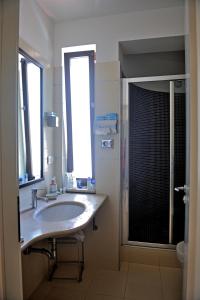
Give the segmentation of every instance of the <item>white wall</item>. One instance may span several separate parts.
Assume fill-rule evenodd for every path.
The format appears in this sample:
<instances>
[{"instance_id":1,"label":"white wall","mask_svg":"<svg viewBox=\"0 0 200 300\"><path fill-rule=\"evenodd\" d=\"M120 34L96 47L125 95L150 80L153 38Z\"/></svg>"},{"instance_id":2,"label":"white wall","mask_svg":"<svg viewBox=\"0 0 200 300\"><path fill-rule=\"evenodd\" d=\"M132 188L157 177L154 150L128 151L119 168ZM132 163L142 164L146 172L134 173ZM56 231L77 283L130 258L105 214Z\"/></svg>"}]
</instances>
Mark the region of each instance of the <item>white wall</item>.
<instances>
[{"instance_id":1,"label":"white wall","mask_svg":"<svg viewBox=\"0 0 200 300\"><path fill-rule=\"evenodd\" d=\"M3 299L5 296L5 279L4 262L4 256L3 237L3 207L2 198L0 194L0 299ZM3 12L2 14L3 8L3 3L4 2L0 1L0 57L2 57L2 32L3 16ZM1 58L0 60L0 71L1 69ZM0 162L0 170L1 168L1 160ZM0 184L0 190L1 188L1 182Z\"/></svg>"},{"instance_id":2,"label":"white wall","mask_svg":"<svg viewBox=\"0 0 200 300\"><path fill-rule=\"evenodd\" d=\"M111 112L116 112L120 115L120 78L119 49L118 45L119 41L125 41L129 40L180 35L184 35L184 11L182 7L178 7L171 9L164 9L134 12L126 14L115 15L68 22L63 22L55 25L54 46L54 64L55 68L54 87L54 94L57 101L56 109L61 113L60 109L62 101L61 60L61 47L74 46L84 44L97 44L97 55L95 93L95 111L96 115ZM96 138L96 187L98 193L106 193L109 197L109 199L97 216L97 220L99 227L99 231L92 233L88 232L86 243L86 256L87 265L113 269L117 269L119 264L120 224L120 142L119 135L114 136L114 148L110 150L102 150L100 146L101 140L100 136ZM61 172L61 147L56 147L57 171L58 177ZM56 135L56 144L60 145L62 141L61 132Z\"/></svg>"},{"instance_id":3,"label":"white wall","mask_svg":"<svg viewBox=\"0 0 200 300\"><path fill-rule=\"evenodd\" d=\"M190 75L187 78L187 94L189 130L188 137L190 145L189 154L187 159L189 171L189 179L186 175L186 184L189 184L189 201L186 207L186 224L185 247L184 279L183 291L184 291L183 299L189 300L191 299L196 300L200 299L200 287L199 283L200 271L200 261L199 257L200 249L200 197L199 199L200 191L200 174L199 172L200 168L199 149L200 145L199 132L199 112L200 88L199 84L200 68L199 53L200 55L200 36L199 25L200 11L199 0L186 0L186 35L185 39L186 45L186 73Z\"/></svg>"},{"instance_id":4,"label":"white wall","mask_svg":"<svg viewBox=\"0 0 200 300\"><path fill-rule=\"evenodd\" d=\"M121 41L150 38L153 37L159 37L179 35L184 34L184 7L175 7L173 8L133 12L126 14L115 15L81 20L78 21L64 22L56 24L55 28L54 45L54 60L55 66L61 65L61 47L74 46L84 44L88 44L97 43L97 62L113 61L118 60L118 42Z\"/></svg>"},{"instance_id":5,"label":"white wall","mask_svg":"<svg viewBox=\"0 0 200 300\"><path fill-rule=\"evenodd\" d=\"M122 70L124 74L127 78L151 76L175 75L180 74L185 74L185 55L184 51L172 51L170 52L144 53L140 54L130 55L124 55L122 62L120 61Z\"/></svg>"},{"instance_id":6,"label":"white wall","mask_svg":"<svg viewBox=\"0 0 200 300\"><path fill-rule=\"evenodd\" d=\"M200 196L200 160L198 156L198 176L197 203L196 228L196 253L195 258L196 256L195 269L195 299L199 299L200 297L200 287L199 283L200 273ZM198 0L196 2L196 19L197 39L197 82L198 104L197 102L198 108L198 119L197 117L198 123L198 155L199 157L200 141L200 117L199 119L200 113L200 62L200 1Z\"/></svg>"},{"instance_id":7,"label":"white wall","mask_svg":"<svg viewBox=\"0 0 200 300\"><path fill-rule=\"evenodd\" d=\"M53 51L53 41L54 25L52 21L40 8L34 0L20 0L20 13L19 34L22 39L30 46L35 50L34 56L38 56L43 58L50 62L52 61Z\"/></svg>"},{"instance_id":8,"label":"white wall","mask_svg":"<svg viewBox=\"0 0 200 300\"><path fill-rule=\"evenodd\" d=\"M15 0L5 0L2 2L1 37L2 39L1 48L0 88L0 170L0 203L1 201L0 210L1 220L3 227L3 233L1 232L4 250L3 257L4 262L5 296L1 299L14 300L19 300L23 299L22 292L20 243L18 241L18 234L17 197L18 192L16 163L17 157L17 142L16 138L17 110L17 104L16 100L17 94L17 86L16 82L17 74L17 51L19 11L19 1ZM2 225L0 229L2 230Z\"/></svg>"}]
</instances>

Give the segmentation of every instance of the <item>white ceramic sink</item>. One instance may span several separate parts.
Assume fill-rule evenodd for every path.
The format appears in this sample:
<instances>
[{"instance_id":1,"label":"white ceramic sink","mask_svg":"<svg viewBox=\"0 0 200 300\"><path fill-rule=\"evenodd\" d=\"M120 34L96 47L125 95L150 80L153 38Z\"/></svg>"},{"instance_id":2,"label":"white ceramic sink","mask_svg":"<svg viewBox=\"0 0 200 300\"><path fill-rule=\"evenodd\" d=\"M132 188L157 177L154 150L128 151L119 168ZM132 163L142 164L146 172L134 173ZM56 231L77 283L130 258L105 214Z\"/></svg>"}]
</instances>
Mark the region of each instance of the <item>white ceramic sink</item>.
<instances>
[{"instance_id":1,"label":"white ceramic sink","mask_svg":"<svg viewBox=\"0 0 200 300\"><path fill-rule=\"evenodd\" d=\"M49 222L53 222L66 221L79 216L80 215L85 211L85 207L84 204L77 202L60 202L62 203L57 203L48 206L35 213L34 217L35 217L36 220Z\"/></svg>"}]
</instances>

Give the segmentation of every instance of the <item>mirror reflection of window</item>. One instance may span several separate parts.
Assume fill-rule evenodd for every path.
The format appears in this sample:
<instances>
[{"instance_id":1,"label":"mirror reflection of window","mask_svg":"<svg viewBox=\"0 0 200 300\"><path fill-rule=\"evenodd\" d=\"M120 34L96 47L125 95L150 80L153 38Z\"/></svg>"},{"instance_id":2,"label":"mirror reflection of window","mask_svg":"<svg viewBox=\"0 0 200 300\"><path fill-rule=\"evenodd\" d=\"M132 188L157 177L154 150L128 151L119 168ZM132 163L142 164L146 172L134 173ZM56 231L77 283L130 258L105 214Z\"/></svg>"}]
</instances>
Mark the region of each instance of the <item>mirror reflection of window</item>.
<instances>
[{"instance_id":1,"label":"mirror reflection of window","mask_svg":"<svg viewBox=\"0 0 200 300\"><path fill-rule=\"evenodd\" d=\"M22 82L21 67L20 62L22 58L22 55L19 54L19 60L18 67L19 65L18 71L19 75L18 73L18 161L19 175L19 179L24 177L23 176L26 174L26 150L25 135L24 116L23 96L22 87Z\"/></svg>"},{"instance_id":2,"label":"mirror reflection of window","mask_svg":"<svg viewBox=\"0 0 200 300\"><path fill-rule=\"evenodd\" d=\"M40 68L33 64L34 63L29 63L27 66L28 91L29 107L28 106L29 112L29 123L31 151L31 157L32 173L36 179L40 177L41 167L41 143L37 142L41 140L41 122L40 118L41 114L40 103Z\"/></svg>"},{"instance_id":3,"label":"mirror reflection of window","mask_svg":"<svg viewBox=\"0 0 200 300\"><path fill-rule=\"evenodd\" d=\"M42 66L22 51L20 49L18 67L19 76L18 77L18 116L18 167L19 185L22 186L36 182L43 179L43 144L42 140L43 136L42 117Z\"/></svg>"}]
</instances>

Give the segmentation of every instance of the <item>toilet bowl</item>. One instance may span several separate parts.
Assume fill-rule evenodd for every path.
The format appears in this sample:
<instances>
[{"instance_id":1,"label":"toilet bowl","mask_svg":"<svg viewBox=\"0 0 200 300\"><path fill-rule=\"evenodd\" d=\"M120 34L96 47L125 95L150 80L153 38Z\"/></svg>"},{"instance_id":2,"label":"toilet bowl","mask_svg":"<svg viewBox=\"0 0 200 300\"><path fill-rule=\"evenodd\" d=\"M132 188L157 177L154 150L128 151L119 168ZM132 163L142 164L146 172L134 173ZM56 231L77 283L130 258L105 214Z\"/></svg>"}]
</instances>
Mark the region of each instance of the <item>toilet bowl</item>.
<instances>
[{"instance_id":1,"label":"toilet bowl","mask_svg":"<svg viewBox=\"0 0 200 300\"><path fill-rule=\"evenodd\" d=\"M177 257L179 261L181 264L182 266L184 262L184 249L185 245L184 241L182 241L178 243L176 247L176 249Z\"/></svg>"}]
</instances>

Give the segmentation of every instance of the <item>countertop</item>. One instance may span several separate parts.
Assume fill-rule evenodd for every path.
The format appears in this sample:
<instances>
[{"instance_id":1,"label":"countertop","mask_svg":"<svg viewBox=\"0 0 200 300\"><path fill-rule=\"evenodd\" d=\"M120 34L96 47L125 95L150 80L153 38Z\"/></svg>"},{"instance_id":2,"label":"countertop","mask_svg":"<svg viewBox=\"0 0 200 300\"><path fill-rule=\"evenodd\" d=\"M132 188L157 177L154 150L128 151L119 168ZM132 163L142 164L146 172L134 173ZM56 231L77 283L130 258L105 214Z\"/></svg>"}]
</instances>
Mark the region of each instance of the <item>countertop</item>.
<instances>
[{"instance_id":1,"label":"countertop","mask_svg":"<svg viewBox=\"0 0 200 300\"><path fill-rule=\"evenodd\" d=\"M21 244L21 249L22 251L35 242L50 237L63 236L72 234L84 228L90 221L95 215L98 210L103 204L107 197L106 195L96 194L73 194L67 193L58 196L56 200L50 200L49 202L45 202L40 200L37 201L38 205L37 209L32 209L28 211L20 213L21 235L24 241ZM64 221L53 222L41 221L37 220L34 216L35 216L36 212L44 208L44 207L59 203L59 202L70 201L83 203L87 207L82 214L72 219Z\"/></svg>"}]
</instances>

